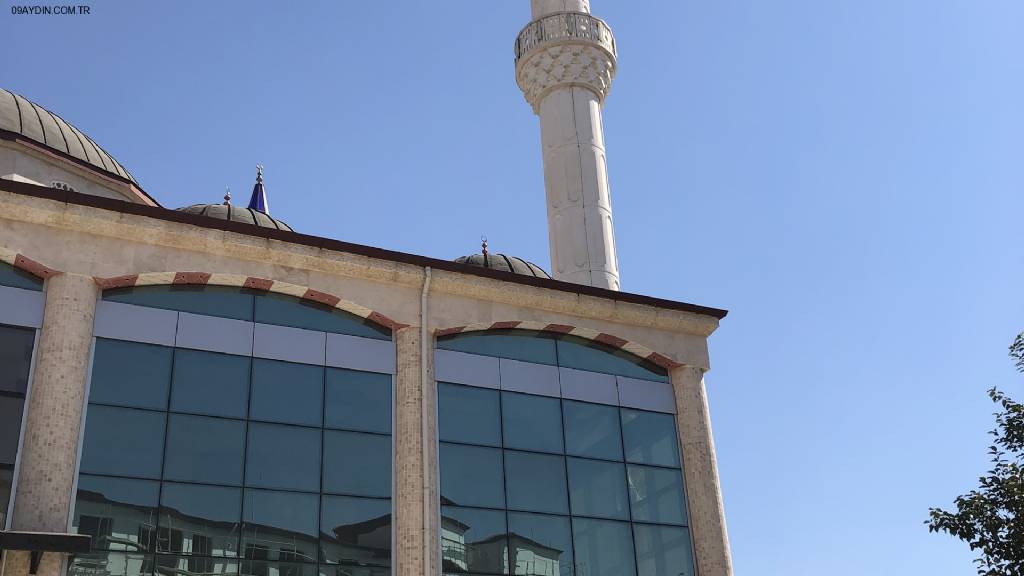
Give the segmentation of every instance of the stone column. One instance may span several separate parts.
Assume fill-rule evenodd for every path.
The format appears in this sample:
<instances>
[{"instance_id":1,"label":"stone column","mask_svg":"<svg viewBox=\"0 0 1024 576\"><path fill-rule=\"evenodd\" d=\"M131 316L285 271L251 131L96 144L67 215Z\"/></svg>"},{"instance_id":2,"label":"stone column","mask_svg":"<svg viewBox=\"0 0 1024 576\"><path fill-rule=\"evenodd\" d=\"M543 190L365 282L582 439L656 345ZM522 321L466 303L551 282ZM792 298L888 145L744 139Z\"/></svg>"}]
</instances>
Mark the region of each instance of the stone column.
<instances>
[{"instance_id":1,"label":"stone column","mask_svg":"<svg viewBox=\"0 0 1024 576\"><path fill-rule=\"evenodd\" d=\"M395 526L396 576L421 576L438 573L435 562L436 521L432 512L436 507L436 462L433 454L436 404L432 373L428 372L429 385L427 389L426 415L424 409L421 364L421 343L420 326L411 326L396 331L397 368L395 378L395 427L394 434L395 454L394 471L396 482L394 509ZM427 443L423 442L424 417L427 423ZM428 523L424 524L424 510L428 513ZM428 369L433 365L428 356ZM424 453L425 444L429 449Z\"/></svg>"},{"instance_id":2,"label":"stone column","mask_svg":"<svg viewBox=\"0 0 1024 576\"><path fill-rule=\"evenodd\" d=\"M680 438L688 502L690 527L695 545L694 556L697 572L701 576L732 576L733 572L727 531L708 405L702 369L685 366L671 370L671 379L677 403L677 426Z\"/></svg>"},{"instance_id":3,"label":"stone column","mask_svg":"<svg viewBox=\"0 0 1024 576\"><path fill-rule=\"evenodd\" d=\"M74 483L83 406L92 340L94 319L99 290L92 277L63 272L46 280L44 315L36 352L34 374L25 417L26 425L21 455L12 525L13 530L65 533L73 504L71 491ZM61 555L48 553L43 555L39 575L57 576ZM8 556L8 575L27 573L27 553ZM10 572L12 563L19 565L24 564L24 572ZM16 559L9 556L25 556Z\"/></svg>"}]
</instances>

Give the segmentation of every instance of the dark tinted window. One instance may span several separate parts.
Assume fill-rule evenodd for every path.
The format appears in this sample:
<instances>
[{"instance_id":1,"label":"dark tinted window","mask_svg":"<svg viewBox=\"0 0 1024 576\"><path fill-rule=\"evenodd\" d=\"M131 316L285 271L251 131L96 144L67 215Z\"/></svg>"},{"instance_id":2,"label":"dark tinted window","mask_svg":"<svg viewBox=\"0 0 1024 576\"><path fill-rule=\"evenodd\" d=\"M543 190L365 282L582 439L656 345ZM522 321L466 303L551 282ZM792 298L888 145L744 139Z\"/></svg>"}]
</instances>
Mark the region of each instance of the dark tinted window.
<instances>
[{"instance_id":1,"label":"dark tinted window","mask_svg":"<svg viewBox=\"0 0 1024 576\"><path fill-rule=\"evenodd\" d=\"M326 372L326 388L325 427L385 433L391 433L392 411L392 375L328 368Z\"/></svg>"},{"instance_id":2,"label":"dark tinted window","mask_svg":"<svg viewBox=\"0 0 1024 576\"><path fill-rule=\"evenodd\" d=\"M318 492L320 487L321 430L283 425L252 423L249 425L248 444L248 452L246 464L246 486Z\"/></svg>"},{"instance_id":3,"label":"dark tinted window","mask_svg":"<svg viewBox=\"0 0 1024 576\"><path fill-rule=\"evenodd\" d=\"M521 576L567 576L572 574L573 564L572 541L569 517L555 516L528 513L508 512L509 539L512 573Z\"/></svg>"},{"instance_id":4,"label":"dark tinted window","mask_svg":"<svg viewBox=\"0 0 1024 576\"><path fill-rule=\"evenodd\" d=\"M563 453L563 442L561 412L561 403L559 399L513 393L502 392L503 437L504 447L509 448L558 453Z\"/></svg>"},{"instance_id":5,"label":"dark tinted window","mask_svg":"<svg viewBox=\"0 0 1024 576\"><path fill-rule=\"evenodd\" d=\"M322 561L355 565L389 566L391 557L391 502L387 500L356 498L325 495L322 499L322 509L320 543Z\"/></svg>"},{"instance_id":6,"label":"dark tinted window","mask_svg":"<svg viewBox=\"0 0 1024 576\"><path fill-rule=\"evenodd\" d=\"M146 478L160 478L166 414L136 409L90 405L87 418L82 452L81 471L86 472Z\"/></svg>"},{"instance_id":7,"label":"dark tinted window","mask_svg":"<svg viewBox=\"0 0 1024 576\"><path fill-rule=\"evenodd\" d=\"M159 551L180 554L226 557L239 557L239 533L241 518L241 489L172 483L164 483L161 492L160 521L161 537L158 541Z\"/></svg>"},{"instance_id":8,"label":"dark tinted window","mask_svg":"<svg viewBox=\"0 0 1024 576\"><path fill-rule=\"evenodd\" d=\"M629 516L626 491L625 466L620 463L605 462L574 458L568 458L568 475L571 507L573 515L602 517L627 520Z\"/></svg>"},{"instance_id":9,"label":"dark tinted window","mask_svg":"<svg viewBox=\"0 0 1024 576\"><path fill-rule=\"evenodd\" d=\"M596 520L580 518L572 518L577 574L589 576L619 576L635 574L633 542L629 523L603 520Z\"/></svg>"},{"instance_id":10,"label":"dark tinted window","mask_svg":"<svg viewBox=\"0 0 1024 576\"><path fill-rule=\"evenodd\" d=\"M391 437L373 434L327 430L324 434L324 458L323 491L327 492L348 495L389 497L392 491L391 472Z\"/></svg>"},{"instance_id":11,"label":"dark tinted window","mask_svg":"<svg viewBox=\"0 0 1024 576\"><path fill-rule=\"evenodd\" d=\"M255 560L276 560L304 562L317 562L319 496L312 494L307 494L246 489L244 493L242 543L243 557Z\"/></svg>"},{"instance_id":12,"label":"dark tinted window","mask_svg":"<svg viewBox=\"0 0 1024 576\"><path fill-rule=\"evenodd\" d=\"M155 533L159 487L159 482L101 477L82 474L79 479L76 498L74 524L79 532L92 536L92 548L103 550L126 550L134 552L153 552L155 544Z\"/></svg>"},{"instance_id":13,"label":"dark tinted window","mask_svg":"<svg viewBox=\"0 0 1024 576\"><path fill-rule=\"evenodd\" d=\"M35 331L31 329L0 325L0 391L12 392L25 394L29 376Z\"/></svg>"},{"instance_id":14,"label":"dark tinted window","mask_svg":"<svg viewBox=\"0 0 1024 576\"><path fill-rule=\"evenodd\" d=\"M629 465L627 469L632 518L635 522L649 522L669 524L686 524L685 513L685 500L680 470Z\"/></svg>"},{"instance_id":15,"label":"dark tinted window","mask_svg":"<svg viewBox=\"0 0 1024 576\"><path fill-rule=\"evenodd\" d=\"M626 460L633 463L679 467L680 463L674 417L671 415L622 409L622 426Z\"/></svg>"},{"instance_id":16,"label":"dark tinted window","mask_svg":"<svg viewBox=\"0 0 1024 576\"><path fill-rule=\"evenodd\" d=\"M146 286L109 290L103 292L103 299L113 301L149 307L183 311L198 314L252 321L253 317L253 295L239 288L215 286L173 285L171 286Z\"/></svg>"},{"instance_id":17,"label":"dark tinted window","mask_svg":"<svg viewBox=\"0 0 1024 576\"><path fill-rule=\"evenodd\" d=\"M244 422L229 419L187 415L171 414L168 423L164 472L164 479L172 480L219 484L240 485L242 478L245 432Z\"/></svg>"},{"instance_id":18,"label":"dark tinted window","mask_svg":"<svg viewBox=\"0 0 1024 576\"><path fill-rule=\"evenodd\" d=\"M208 352L179 349L174 354L173 382L171 398L171 410L182 412L239 418L245 418L247 411L251 358Z\"/></svg>"},{"instance_id":19,"label":"dark tinted window","mask_svg":"<svg viewBox=\"0 0 1024 576\"><path fill-rule=\"evenodd\" d=\"M153 556L137 553L113 552L92 552L83 554L76 554L69 557L68 576L147 576L154 573Z\"/></svg>"},{"instance_id":20,"label":"dark tinted window","mask_svg":"<svg viewBox=\"0 0 1024 576\"><path fill-rule=\"evenodd\" d=\"M500 449L478 447L441 443L440 450L441 489L441 502L445 504L499 508L503 508L505 503L502 461L502 454Z\"/></svg>"},{"instance_id":21,"label":"dark tinted window","mask_svg":"<svg viewBox=\"0 0 1024 576\"><path fill-rule=\"evenodd\" d=\"M90 387L90 402L162 410L166 409L170 382L173 349L161 346L97 338Z\"/></svg>"},{"instance_id":22,"label":"dark tinted window","mask_svg":"<svg viewBox=\"0 0 1024 576\"><path fill-rule=\"evenodd\" d=\"M509 451L504 452L507 499L508 509L566 514L568 510L565 459L560 456Z\"/></svg>"},{"instance_id":23,"label":"dark tinted window","mask_svg":"<svg viewBox=\"0 0 1024 576\"><path fill-rule=\"evenodd\" d=\"M600 372L656 381L668 382L667 374L665 370L630 353L594 341L572 336L562 336L557 340L558 360L560 366L595 372Z\"/></svg>"},{"instance_id":24,"label":"dark tinted window","mask_svg":"<svg viewBox=\"0 0 1024 576\"><path fill-rule=\"evenodd\" d=\"M285 295L268 293L255 296L255 322L296 327L319 331L347 334L368 338L391 340L390 331L349 313L314 302L296 299Z\"/></svg>"},{"instance_id":25,"label":"dark tinted window","mask_svg":"<svg viewBox=\"0 0 1024 576\"><path fill-rule=\"evenodd\" d=\"M613 460L623 460L618 407L571 401L565 400L563 404L565 433L566 453L570 455Z\"/></svg>"},{"instance_id":26,"label":"dark tinted window","mask_svg":"<svg viewBox=\"0 0 1024 576\"><path fill-rule=\"evenodd\" d=\"M633 528L635 540L638 576L694 576L694 571L689 532L686 528L677 527L655 526L635 524Z\"/></svg>"},{"instance_id":27,"label":"dark tinted window","mask_svg":"<svg viewBox=\"0 0 1024 576\"><path fill-rule=\"evenodd\" d=\"M324 367L260 359L253 359L250 419L315 426L321 426L324 371Z\"/></svg>"},{"instance_id":28,"label":"dark tinted window","mask_svg":"<svg viewBox=\"0 0 1024 576\"><path fill-rule=\"evenodd\" d=\"M13 477L13 466L9 468L0 468L0 526L6 526L6 516L8 507L10 500Z\"/></svg>"},{"instance_id":29,"label":"dark tinted window","mask_svg":"<svg viewBox=\"0 0 1024 576\"><path fill-rule=\"evenodd\" d=\"M24 397L12 396L0 396L0 465L14 466L16 460L24 405Z\"/></svg>"},{"instance_id":30,"label":"dark tinted window","mask_svg":"<svg viewBox=\"0 0 1024 576\"><path fill-rule=\"evenodd\" d=\"M459 508L442 506L441 531L443 571L447 573L506 574L505 568L508 564L508 550L505 512L499 511Z\"/></svg>"},{"instance_id":31,"label":"dark tinted window","mask_svg":"<svg viewBox=\"0 0 1024 576\"><path fill-rule=\"evenodd\" d=\"M35 276L14 267L6 263L0 263L0 285L36 291L41 291L43 286L43 281Z\"/></svg>"},{"instance_id":32,"label":"dark tinted window","mask_svg":"<svg viewBox=\"0 0 1024 576\"><path fill-rule=\"evenodd\" d=\"M493 330L484 332L473 332L440 338L437 342L437 348L512 359L551 365L556 365L555 340L548 335L528 330Z\"/></svg>"},{"instance_id":33,"label":"dark tinted window","mask_svg":"<svg viewBox=\"0 0 1024 576\"><path fill-rule=\"evenodd\" d=\"M499 393L494 390L442 383L438 383L439 437L443 440L495 446L501 446L501 417L499 403Z\"/></svg>"}]
</instances>

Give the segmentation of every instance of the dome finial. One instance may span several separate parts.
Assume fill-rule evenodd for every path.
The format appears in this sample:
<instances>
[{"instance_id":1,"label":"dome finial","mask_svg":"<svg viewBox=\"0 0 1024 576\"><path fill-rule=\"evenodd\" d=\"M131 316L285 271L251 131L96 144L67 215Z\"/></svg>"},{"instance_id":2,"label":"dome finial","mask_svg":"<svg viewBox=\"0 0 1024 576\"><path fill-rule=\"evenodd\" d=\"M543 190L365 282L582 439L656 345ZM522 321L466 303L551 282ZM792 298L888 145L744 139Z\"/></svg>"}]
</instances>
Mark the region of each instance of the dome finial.
<instances>
[{"instance_id":1,"label":"dome finial","mask_svg":"<svg viewBox=\"0 0 1024 576\"><path fill-rule=\"evenodd\" d=\"M257 176L248 208L270 215L269 206L266 195L263 182L263 165L257 164Z\"/></svg>"},{"instance_id":2,"label":"dome finial","mask_svg":"<svg viewBox=\"0 0 1024 576\"><path fill-rule=\"evenodd\" d=\"M223 198L224 200L223 205L227 206L231 205L231 194L230 187L226 187L226 191L224 196Z\"/></svg>"},{"instance_id":3,"label":"dome finial","mask_svg":"<svg viewBox=\"0 0 1024 576\"><path fill-rule=\"evenodd\" d=\"M485 259L488 254L488 241L486 236L482 235L481 237L482 253L484 255Z\"/></svg>"}]
</instances>

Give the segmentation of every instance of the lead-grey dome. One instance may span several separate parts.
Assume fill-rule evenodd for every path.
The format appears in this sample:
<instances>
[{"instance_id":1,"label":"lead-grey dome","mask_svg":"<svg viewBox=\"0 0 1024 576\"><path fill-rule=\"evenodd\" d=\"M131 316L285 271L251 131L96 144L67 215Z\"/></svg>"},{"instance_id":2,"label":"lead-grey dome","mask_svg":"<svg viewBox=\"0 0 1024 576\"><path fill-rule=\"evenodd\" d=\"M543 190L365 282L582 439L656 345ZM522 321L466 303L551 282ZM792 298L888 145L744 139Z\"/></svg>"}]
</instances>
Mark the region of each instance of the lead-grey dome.
<instances>
[{"instance_id":1,"label":"lead-grey dome","mask_svg":"<svg viewBox=\"0 0 1024 576\"><path fill-rule=\"evenodd\" d=\"M266 214L253 209L231 205L219 204L197 204L177 209L177 211L219 219L255 225L261 227L289 231L293 231L289 225Z\"/></svg>"},{"instance_id":2,"label":"lead-grey dome","mask_svg":"<svg viewBox=\"0 0 1024 576\"><path fill-rule=\"evenodd\" d=\"M18 135L86 163L98 169L129 181L139 187L138 183L134 178L121 164L86 135L54 113L32 102L21 96L0 88L0 130Z\"/></svg>"},{"instance_id":3,"label":"lead-grey dome","mask_svg":"<svg viewBox=\"0 0 1024 576\"><path fill-rule=\"evenodd\" d=\"M529 276L550 279L550 275L538 266L521 258L504 254L479 253L458 258L454 262L467 265L509 272Z\"/></svg>"}]
</instances>

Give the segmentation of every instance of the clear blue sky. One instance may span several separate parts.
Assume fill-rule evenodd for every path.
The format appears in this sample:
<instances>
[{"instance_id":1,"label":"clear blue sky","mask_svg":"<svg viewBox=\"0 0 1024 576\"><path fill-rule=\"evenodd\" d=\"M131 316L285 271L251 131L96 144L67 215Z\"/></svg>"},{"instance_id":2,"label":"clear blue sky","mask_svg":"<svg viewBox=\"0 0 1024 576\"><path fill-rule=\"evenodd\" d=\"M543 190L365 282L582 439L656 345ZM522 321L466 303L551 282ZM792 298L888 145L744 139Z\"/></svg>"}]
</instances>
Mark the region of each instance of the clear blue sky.
<instances>
[{"instance_id":1,"label":"clear blue sky","mask_svg":"<svg viewBox=\"0 0 1024 576\"><path fill-rule=\"evenodd\" d=\"M620 69L604 114L623 286L629 291L726 308L731 312L711 341L713 369L707 376L736 574L767 576L896 574L973 575L967 547L946 536L928 534L923 524L929 505L948 505L984 472L992 408L983 391L995 384L1024 399L1024 389L1006 357L1006 346L1023 325L1021 226L1024 200L1024 5L1018 0L726 0L593 0L594 13L609 21L620 43ZM0 85L47 106L92 136L134 173L147 190L168 207L219 201L226 185L243 201L252 187L255 163L264 163L272 212L303 232L444 258L474 252L483 233L493 248L548 264L539 126L513 81L512 42L529 15L528 0L285 2L92 2L92 16L11 16L7 0L0 16Z\"/></svg>"}]
</instances>

